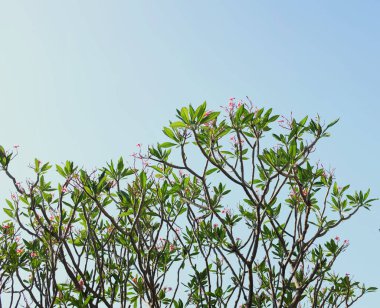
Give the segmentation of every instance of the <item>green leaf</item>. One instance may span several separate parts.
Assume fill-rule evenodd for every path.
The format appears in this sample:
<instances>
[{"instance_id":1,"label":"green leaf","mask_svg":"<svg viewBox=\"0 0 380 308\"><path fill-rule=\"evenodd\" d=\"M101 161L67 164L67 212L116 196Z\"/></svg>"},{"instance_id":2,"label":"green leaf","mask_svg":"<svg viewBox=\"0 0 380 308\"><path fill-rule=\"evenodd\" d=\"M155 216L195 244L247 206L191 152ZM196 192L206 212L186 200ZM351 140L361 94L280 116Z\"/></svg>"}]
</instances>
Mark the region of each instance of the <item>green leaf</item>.
<instances>
[{"instance_id":1,"label":"green leaf","mask_svg":"<svg viewBox=\"0 0 380 308\"><path fill-rule=\"evenodd\" d=\"M198 120L198 121L202 119L206 110L207 106L206 101L198 107L195 112L196 116Z\"/></svg>"},{"instance_id":2,"label":"green leaf","mask_svg":"<svg viewBox=\"0 0 380 308\"><path fill-rule=\"evenodd\" d=\"M13 213L11 209L4 208L3 211L4 209L4 211L9 217L14 218L14 217Z\"/></svg>"},{"instance_id":3,"label":"green leaf","mask_svg":"<svg viewBox=\"0 0 380 308\"><path fill-rule=\"evenodd\" d=\"M63 169L63 168L58 165L56 165L56 170L62 177L66 177L66 175Z\"/></svg>"},{"instance_id":4,"label":"green leaf","mask_svg":"<svg viewBox=\"0 0 380 308\"><path fill-rule=\"evenodd\" d=\"M328 124L326 128L325 127L325 131L336 124L340 119L339 118L335 120Z\"/></svg>"},{"instance_id":5,"label":"green leaf","mask_svg":"<svg viewBox=\"0 0 380 308\"><path fill-rule=\"evenodd\" d=\"M159 145L163 148L169 148L177 145L174 143L169 142L165 142Z\"/></svg>"},{"instance_id":6,"label":"green leaf","mask_svg":"<svg viewBox=\"0 0 380 308\"><path fill-rule=\"evenodd\" d=\"M178 121L179 122L174 122L170 123L170 126L173 128L183 128L187 127L185 123Z\"/></svg>"},{"instance_id":7,"label":"green leaf","mask_svg":"<svg viewBox=\"0 0 380 308\"><path fill-rule=\"evenodd\" d=\"M170 139L175 140L176 140L176 138L173 131L169 128L165 127L163 129L164 134L170 138Z\"/></svg>"},{"instance_id":8,"label":"green leaf","mask_svg":"<svg viewBox=\"0 0 380 308\"><path fill-rule=\"evenodd\" d=\"M146 187L147 178L146 173L142 171L140 174L140 180L142 188L145 189Z\"/></svg>"},{"instance_id":9,"label":"green leaf","mask_svg":"<svg viewBox=\"0 0 380 308\"><path fill-rule=\"evenodd\" d=\"M213 173L218 170L220 169L216 168L213 168L211 169L210 169L206 171L206 175L209 175Z\"/></svg>"}]
</instances>

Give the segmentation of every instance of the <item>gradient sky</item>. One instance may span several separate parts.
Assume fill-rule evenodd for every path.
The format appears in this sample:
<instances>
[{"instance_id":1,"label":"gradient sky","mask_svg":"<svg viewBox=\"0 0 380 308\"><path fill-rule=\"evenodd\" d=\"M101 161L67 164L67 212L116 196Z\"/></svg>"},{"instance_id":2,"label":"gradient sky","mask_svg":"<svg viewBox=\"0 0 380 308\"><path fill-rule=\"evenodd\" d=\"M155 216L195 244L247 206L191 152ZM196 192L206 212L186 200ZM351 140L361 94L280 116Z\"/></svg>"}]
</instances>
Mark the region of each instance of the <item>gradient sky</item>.
<instances>
[{"instance_id":1,"label":"gradient sky","mask_svg":"<svg viewBox=\"0 0 380 308\"><path fill-rule=\"evenodd\" d=\"M314 156L335 169L338 181L355 189L371 188L374 196L380 196L379 180L380 46L380 1L374 1L174 1L44 1L0 1L0 144L7 148L20 144L20 154L14 165L14 172L22 179L31 174L26 165L35 158L56 163L69 159L87 167L102 166L105 162L120 156L128 157L136 148L137 143L148 145L164 139L160 129L175 117L175 109L189 103L196 105L206 100L211 108L217 109L231 97L243 98L247 95L259 106L273 107L275 112L286 115L292 111L298 117L318 114L327 121L340 117L341 121L332 131L333 137L324 140ZM362 212L337 231L342 239L349 238L351 245L335 267L338 272L348 272L358 280L380 288L379 245L380 238L379 201L373 210ZM355 307L379 307L380 292L364 297ZM0 175L0 201L9 196L11 187L4 175Z\"/></svg>"}]
</instances>

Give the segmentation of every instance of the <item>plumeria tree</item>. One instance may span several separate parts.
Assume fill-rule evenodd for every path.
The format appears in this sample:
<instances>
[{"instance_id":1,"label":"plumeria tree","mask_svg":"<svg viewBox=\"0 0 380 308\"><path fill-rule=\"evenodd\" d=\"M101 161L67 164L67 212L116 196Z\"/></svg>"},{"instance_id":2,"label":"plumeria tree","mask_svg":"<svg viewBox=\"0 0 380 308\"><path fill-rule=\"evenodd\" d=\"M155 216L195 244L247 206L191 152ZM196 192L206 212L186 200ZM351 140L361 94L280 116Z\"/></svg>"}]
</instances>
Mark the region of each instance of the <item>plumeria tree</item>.
<instances>
[{"instance_id":1,"label":"plumeria tree","mask_svg":"<svg viewBox=\"0 0 380 308\"><path fill-rule=\"evenodd\" d=\"M232 99L222 112L208 111L205 103L196 108L189 106L177 111L178 119L163 129L168 141L137 152L129 166L122 158L96 170L88 171L69 162L54 167L63 180L53 184L48 180L50 164L34 160L35 179L22 184L12 175L11 164L17 153L17 149L7 151L0 147L0 168L13 183L15 192L2 208L9 218L2 222L0 244L0 306L57 307L325 307L350 306L365 294L377 290L353 280L350 275L340 275L332 268L338 257L348 248L349 242L336 236L334 229L348 220L362 208L369 209L373 201L367 192L351 192L348 185L339 186L332 172L310 158L321 139L330 136L328 131L337 121L323 126L319 118L298 120L273 115L271 109L255 108L250 101L237 103Z\"/></svg>"}]
</instances>

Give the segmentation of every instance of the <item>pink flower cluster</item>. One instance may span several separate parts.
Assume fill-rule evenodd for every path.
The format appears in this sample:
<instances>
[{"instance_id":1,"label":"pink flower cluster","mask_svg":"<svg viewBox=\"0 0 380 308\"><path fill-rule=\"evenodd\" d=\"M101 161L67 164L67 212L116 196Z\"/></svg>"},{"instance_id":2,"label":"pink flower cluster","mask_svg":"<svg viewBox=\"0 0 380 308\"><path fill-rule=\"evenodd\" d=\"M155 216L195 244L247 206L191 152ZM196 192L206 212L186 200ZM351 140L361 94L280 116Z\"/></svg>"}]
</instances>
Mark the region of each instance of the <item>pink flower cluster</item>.
<instances>
[{"instance_id":1,"label":"pink flower cluster","mask_svg":"<svg viewBox=\"0 0 380 308\"><path fill-rule=\"evenodd\" d=\"M281 116L281 119L277 121L279 123L280 127L291 130L293 127L293 117L291 112L291 115L289 119L284 116Z\"/></svg>"},{"instance_id":2,"label":"pink flower cluster","mask_svg":"<svg viewBox=\"0 0 380 308\"><path fill-rule=\"evenodd\" d=\"M239 144L239 142L238 138L235 137L237 136L232 136L231 135L230 140L235 146ZM240 144L244 144L244 140L241 139Z\"/></svg>"},{"instance_id":3,"label":"pink flower cluster","mask_svg":"<svg viewBox=\"0 0 380 308\"><path fill-rule=\"evenodd\" d=\"M348 239L346 239L343 241L343 245L347 247L347 245L348 247L350 243ZM335 239L335 241L339 242L340 241L340 237L338 236L336 236Z\"/></svg>"},{"instance_id":4,"label":"pink flower cluster","mask_svg":"<svg viewBox=\"0 0 380 308\"><path fill-rule=\"evenodd\" d=\"M222 214L231 215L231 210L227 208L224 208L221 212Z\"/></svg>"}]
</instances>

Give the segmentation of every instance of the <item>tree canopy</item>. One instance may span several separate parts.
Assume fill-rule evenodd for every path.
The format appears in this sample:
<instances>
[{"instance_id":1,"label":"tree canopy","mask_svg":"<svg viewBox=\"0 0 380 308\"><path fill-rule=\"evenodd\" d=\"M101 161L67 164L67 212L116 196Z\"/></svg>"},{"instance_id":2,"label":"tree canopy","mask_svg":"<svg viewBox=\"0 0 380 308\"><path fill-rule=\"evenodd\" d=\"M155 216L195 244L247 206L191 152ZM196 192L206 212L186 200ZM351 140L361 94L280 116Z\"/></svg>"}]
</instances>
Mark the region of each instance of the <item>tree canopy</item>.
<instances>
[{"instance_id":1,"label":"tree canopy","mask_svg":"<svg viewBox=\"0 0 380 308\"><path fill-rule=\"evenodd\" d=\"M13 307L21 305L32 307L241 307L349 307L365 294L377 290L356 281L348 274L338 274L332 268L338 256L346 251L350 241L341 239L332 231L362 209L369 209L376 199L370 198L370 191L352 191L347 184L338 184L333 172L311 158L320 140L329 136L329 130L337 121L326 125L317 117L298 120L273 114L272 109L257 108L250 102L237 102L233 98L221 112L209 111L205 102L196 108L190 105L177 111L177 119L162 129L168 141L144 149L140 146L130 162L122 158L107 163L104 167L89 171L69 161L54 167L62 180L54 184L49 178L52 165L35 159L33 167L35 178L22 183L13 176L11 167L18 150L6 150L0 146L1 171L13 182L15 191L2 208L8 217L0 226L0 303Z\"/></svg>"}]
</instances>

